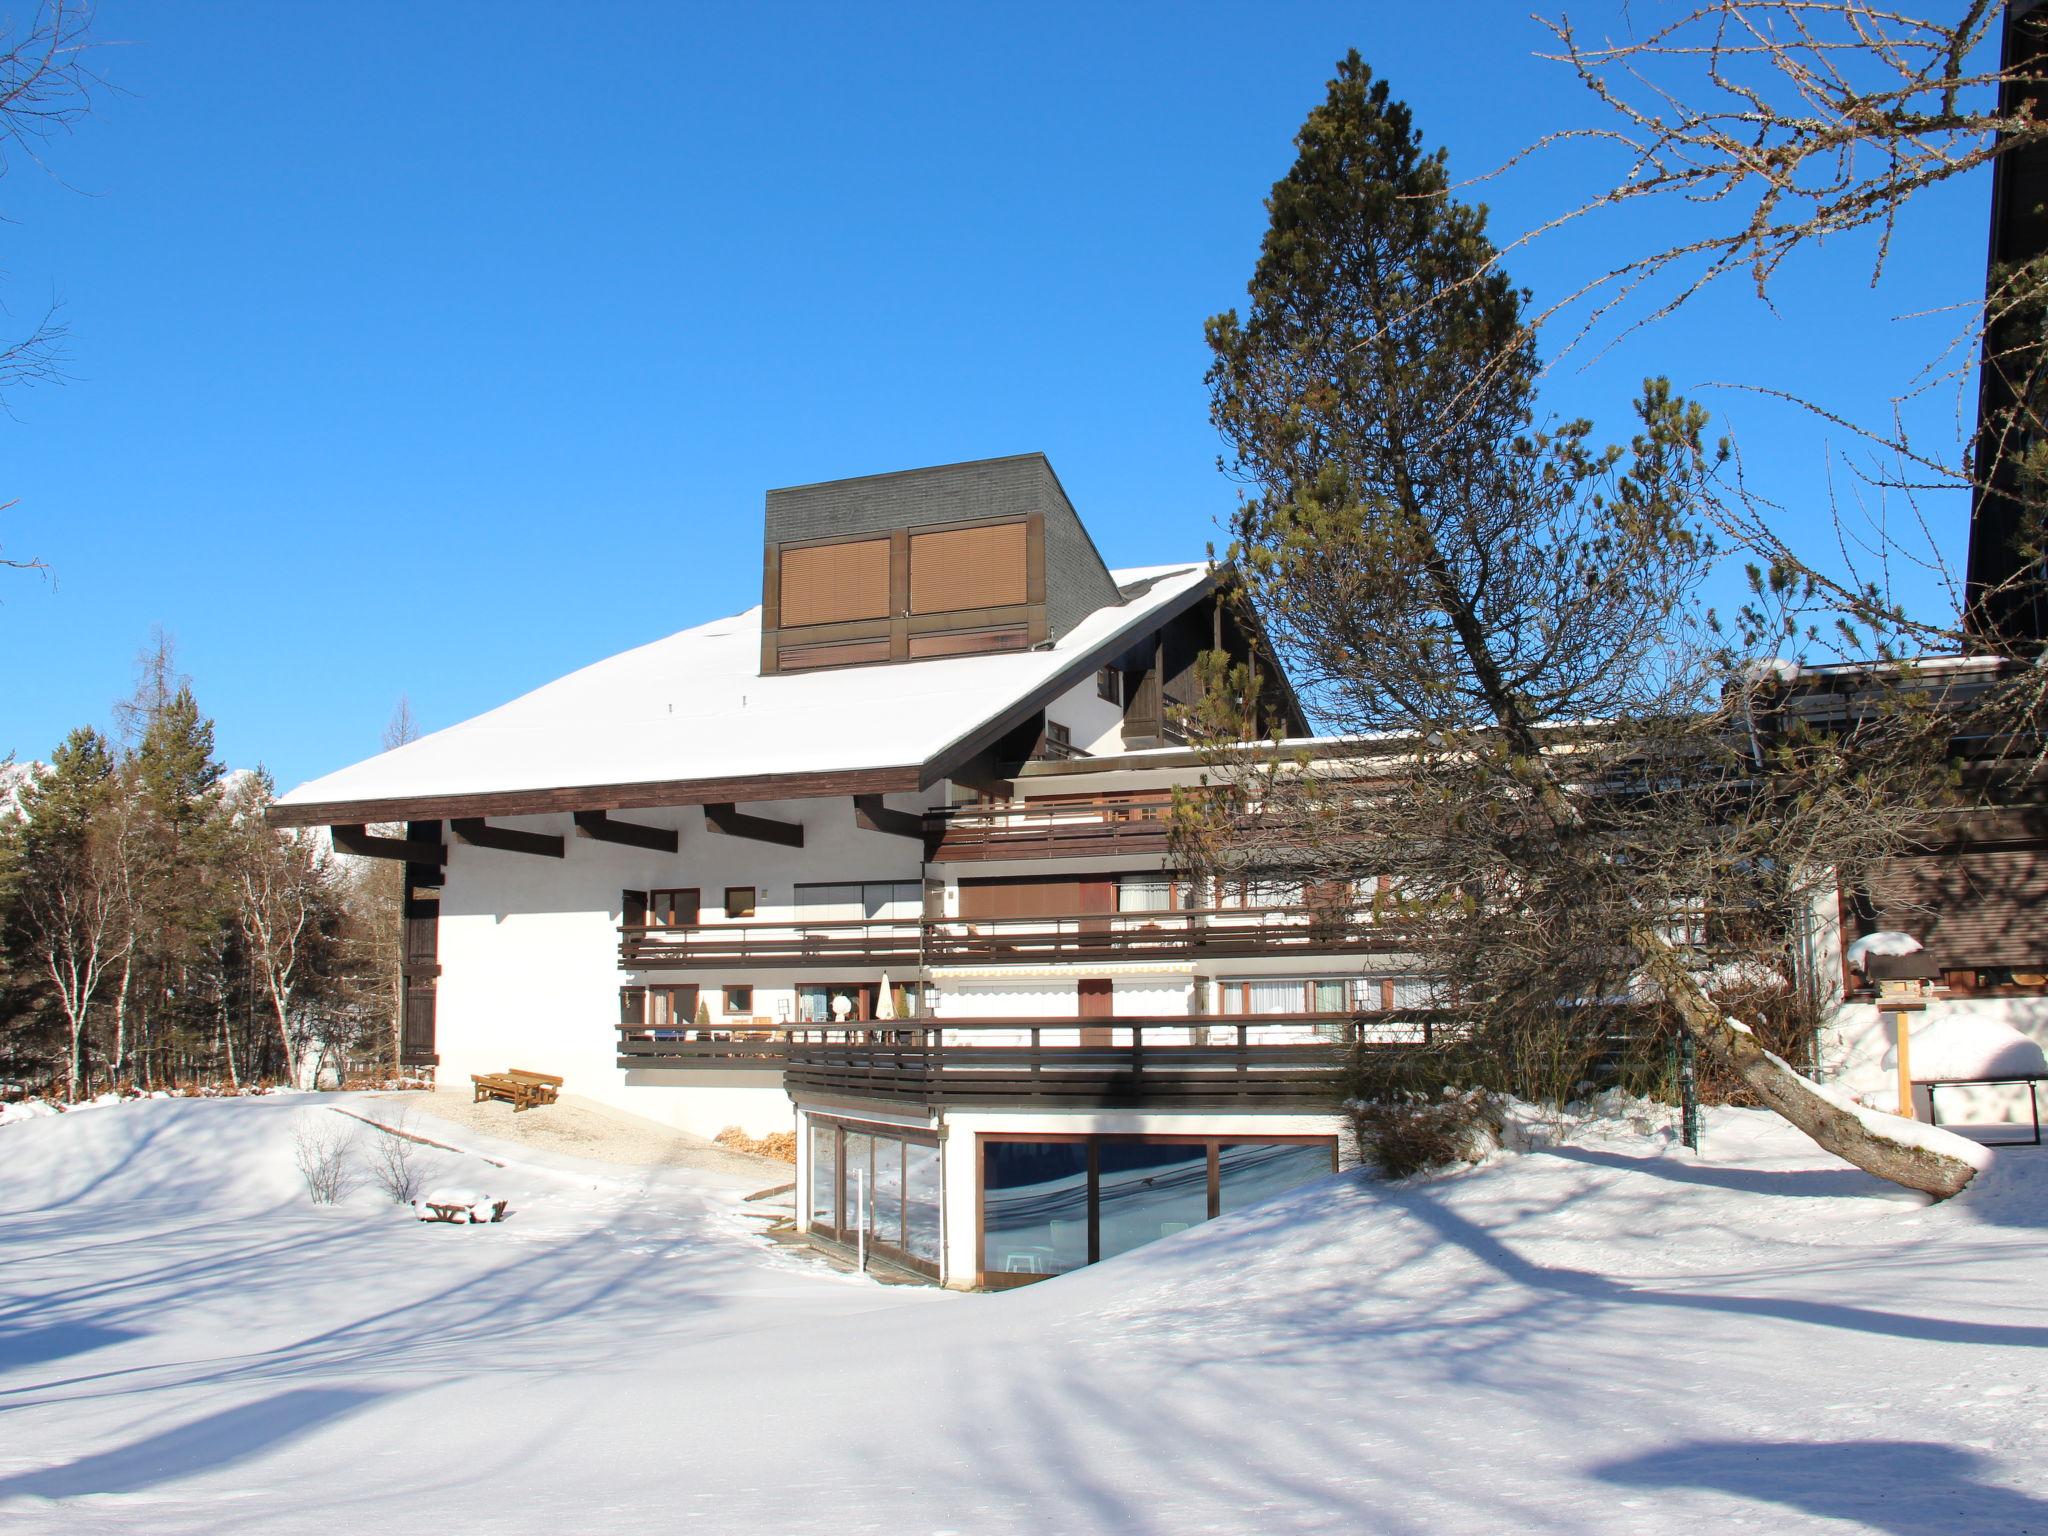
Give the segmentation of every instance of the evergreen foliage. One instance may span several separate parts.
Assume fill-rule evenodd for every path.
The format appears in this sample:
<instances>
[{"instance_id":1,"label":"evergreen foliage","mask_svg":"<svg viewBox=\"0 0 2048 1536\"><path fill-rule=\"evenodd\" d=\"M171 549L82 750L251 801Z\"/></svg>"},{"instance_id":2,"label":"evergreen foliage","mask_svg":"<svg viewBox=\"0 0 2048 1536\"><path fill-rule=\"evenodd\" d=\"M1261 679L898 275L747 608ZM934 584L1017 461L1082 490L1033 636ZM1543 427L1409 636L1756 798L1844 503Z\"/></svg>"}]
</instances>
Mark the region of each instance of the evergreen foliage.
<instances>
[{"instance_id":1,"label":"evergreen foliage","mask_svg":"<svg viewBox=\"0 0 2048 1536\"><path fill-rule=\"evenodd\" d=\"M1254 692L1220 654L1205 659L1206 730L1223 796L1185 802L1178 821L1184 860L1364 894L1461 1028L1439 1032L1438 1086L1484 1080L1538 1098L1568 1097L1615 1038L1642 1027L1688 1030L1755 1093L1846 1156L1861 1134L1727 1018L1709 975L1733 954L1785 963L1814 880L1859 867L1907 827L1871 805L1930 807L1938 757L1921 749L1924 719L1876 709L1823 736L1788 723L1780 694L1704 624L1695 596L1714 553L1698 514L1716 465L1704 413L1657 379L1645 381L1627 443L1599 446L1589 423L1541 418L1539 353L1478 208L1453 197L1443 153L1426 151L1407 111L1352 53L1303 126L1249 285L1250 307L1209 321L1211 414L1247 487L1230 552L1244 591L1322 728L1354 739L1326 759L1229 751L1248 731L1236 703ZM1948 1194L1971 1172L1883 1149L1852 1161ZM1382 1095L1424 1089L1431 1063L1362 1057L1360 1090L1381 1062L1395 1062Z\"/></svg>"}]
</instances>

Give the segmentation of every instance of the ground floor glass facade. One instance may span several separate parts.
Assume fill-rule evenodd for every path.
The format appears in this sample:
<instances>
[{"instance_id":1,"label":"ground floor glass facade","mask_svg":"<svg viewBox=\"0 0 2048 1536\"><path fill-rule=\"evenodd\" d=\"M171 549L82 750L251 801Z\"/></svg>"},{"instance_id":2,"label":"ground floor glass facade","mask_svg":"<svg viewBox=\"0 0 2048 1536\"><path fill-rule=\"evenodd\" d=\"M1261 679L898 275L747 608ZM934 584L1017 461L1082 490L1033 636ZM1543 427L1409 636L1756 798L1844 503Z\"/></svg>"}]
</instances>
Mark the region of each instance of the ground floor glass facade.
<instances>
[{"instance_id":1,"label":"ground floor glass facade","mask_svg":"<svg viewBox=\"0 0 2048 1536\"><path fill-rule=\"evenodd\" d=\"M939 1273L941 1242L941 1154L934 1134L813 1117L809 1119L809 1208L806 1222L811 1233L857 1248L864 1238L872 1254L937 1278Z\"/></svg>"},{"instance_id":2,"label":"ground floor glass facade","mask_svg":"<svg viewBox=\"0 0 2048 1536\"><path fill-rule=\"evenodd\" d=\"M980 1137L981 1213L981 1283L996 1287L1028 1283L1127 1251L1335 1170L1336 1148L1334 1137L1255 1141L1209 1137L1053 1136L986 1134Z\"/></svg>"}]
</instances>

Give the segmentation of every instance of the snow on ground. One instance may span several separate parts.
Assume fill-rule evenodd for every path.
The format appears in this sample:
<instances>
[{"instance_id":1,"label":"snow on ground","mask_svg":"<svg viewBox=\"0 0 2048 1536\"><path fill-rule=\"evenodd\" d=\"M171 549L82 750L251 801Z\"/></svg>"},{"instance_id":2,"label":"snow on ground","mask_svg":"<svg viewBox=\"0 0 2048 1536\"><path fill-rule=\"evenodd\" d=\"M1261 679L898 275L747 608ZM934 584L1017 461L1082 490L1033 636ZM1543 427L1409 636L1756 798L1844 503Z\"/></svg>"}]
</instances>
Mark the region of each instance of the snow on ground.
<instances>
[{"instance_id":1,"label":"snow on ground","mask_svg":"<svg viewBox=\"0 0 2048 1536\"><path fill-rule=\"evenodd\" d=\"M290 1163L294 1118L365 1100L150 1101L0 1129L0 1528L100 1532L1010 1532L2047 1532L2048 1289L2042 1286L2048 1154L2009 1149L1964 1197L1930 1208L1833 1161L1760 1112L1715 1111L1701 1159L1626 1126L1451 1177L1390 1186L1341 1175L1081 1273L1003 1296L961 1296L840 1276L751 1236L742 1180L715 1170L601 1165L449 1131L449 1139L496 1159L436 1151L427 1178L511 1197L512 1216L495 1226L426 1225L369 1193L335 1209L308 1205Z\"/></svg>"}]
</instances>

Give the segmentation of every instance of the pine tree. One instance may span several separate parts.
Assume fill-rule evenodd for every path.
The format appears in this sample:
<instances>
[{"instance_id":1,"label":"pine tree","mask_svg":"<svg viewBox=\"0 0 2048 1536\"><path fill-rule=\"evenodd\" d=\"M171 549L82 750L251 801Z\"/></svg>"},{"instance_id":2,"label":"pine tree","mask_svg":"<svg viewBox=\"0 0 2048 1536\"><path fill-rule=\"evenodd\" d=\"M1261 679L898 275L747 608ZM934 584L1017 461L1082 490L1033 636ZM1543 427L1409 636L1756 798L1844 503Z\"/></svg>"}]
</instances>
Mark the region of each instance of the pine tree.
<instances>
[{"instance_id":1,"label":"pine tree","mask_svg":"<svg viewBox=\"0 0 2048 1536\"><path fill-rule=\"evenodd\" d=\"M1834 1152L1883 1177L1945 1195L1975 1172L1963 1159L1879 1134L1823 1097L1726 1014L1697 978L1706 956L1673 935L1674 916L1694 908L1787 918L1803 871L1851 862L1874 819L1853 765L1871 742L1802 742L1803 778L1745 752L1730 711L1746 705L1728 660L1696 645L1694 597L1711 553L1694 513L1712 466L1702 411L1648 380L1628 445L1596 447L1589 422L1539 423L1538 350L1478 209L1453 198L1443 152L1426 153L1408 112L1352 53L1300 131L1296 164L1274 189L1247 312L1210 320L1212 415L1251 491L1237 518L1234 565L1310 706L1329 727L1402 743L1374 783L1333 786L1322 775L1246 771L1242 755L1219 754L1222 774L1260 814L1212 824L1208 841L1324 879L1391 879L1393 915L1460 1005L1509 1055L1533 1033L1570 1025L1635 981L1658 989L1678 1024L1761 1098ZM1212 701L1244 696L1220 656L1209 660ZM1210 726L1234 740L1242 724L1223 718Z\"/></svg>"},{"instance_id":2,"label":"pine tree","mask_svg":"<svg viewBox=\"0 0 2048 1536\"><path fill-rule=\"evenodd\" d=\"M117 784L112 753L100 733L85 726L73 731L53 754L48 770L29 779L20 792L21 817L0 833L0 868L8 899L10 948L19 948L51 989L66 1027L65 1075L69 1095L76 1100L86 1086L88 1022L110 970L123 961L132 940L108 812Z\"/></svg>"}]
</instances>

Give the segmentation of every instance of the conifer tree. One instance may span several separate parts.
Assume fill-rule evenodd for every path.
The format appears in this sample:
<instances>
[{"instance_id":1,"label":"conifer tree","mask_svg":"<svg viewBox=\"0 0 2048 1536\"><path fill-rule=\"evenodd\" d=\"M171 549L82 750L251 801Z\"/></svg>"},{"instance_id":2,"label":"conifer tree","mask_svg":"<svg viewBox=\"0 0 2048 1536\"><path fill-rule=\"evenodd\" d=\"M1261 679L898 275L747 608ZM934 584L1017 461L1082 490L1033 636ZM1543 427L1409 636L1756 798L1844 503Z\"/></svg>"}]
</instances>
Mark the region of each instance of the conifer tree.
<instances>
[{"instance_id":1,"label":"conifer tree","mask_svg":"<svg viewBox=\"0 0 2048 1536\"><path fill-rule=\"evenodd\" d=\"M20 792L21 817L0 835L0 859L10 900L11 940L28 953L54 995L66 1027L65 1075L68 1094L75 1100L85 1088L87 1029L92 1009L110 970L122 961L133 941L106 812L117 783L112 753L104 737L88 726L73 731L54 753L48 771L31 777Z\"/></svg>"},{"instance_id":2,"label":"conifer tree","mask_svg":"<svg viewBox=\"0 0 2048 1536\"><path fill-rule=\"evenodd\" d=\"M1628 445L1597 447L1589 423L1539 420L1540 361L1522 306L1485 232L1485 212L1452 197L1443 152L1426 152L1406 110L1352 53L1297 136L1298 159L1269 199L1270 223L1250 285L1250 309L1210 320L1212 416L1250 490L1236 521L1233 557L1251 601L1325 727L1389 739L1384 770L1369 784L1337 784L1294 763L1254 772L1240 753L1216 758L1246 817L1221 816L1190 841L1200 851L1328 878L1385 880L1388 912L1477 1027L1505 1040L1639 985L1659 992L1680 1026L1759 1097L1836 1153L1880 1176L1939 1194L1955 1193L1975 1172L1963 1157L1894 1135L1827 1099L1727 1014L1700 977L1710 958L1678 919L1697 906L1764 924L1789 920L1803 876L1867 856L1875 764L1918 772L1913 756L1875 751L1891 720L1872 721L1861 739L1807 740L1770 756L1736 725L1755 699L1693 627L1695 590L1712 554L1694 513L1713 464L1701 411L1648 380ZM1245 696L1211 657L1211 700Z\"/></svg>"}]
</instances>

